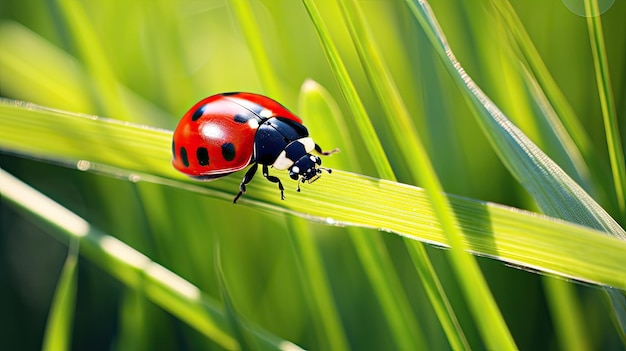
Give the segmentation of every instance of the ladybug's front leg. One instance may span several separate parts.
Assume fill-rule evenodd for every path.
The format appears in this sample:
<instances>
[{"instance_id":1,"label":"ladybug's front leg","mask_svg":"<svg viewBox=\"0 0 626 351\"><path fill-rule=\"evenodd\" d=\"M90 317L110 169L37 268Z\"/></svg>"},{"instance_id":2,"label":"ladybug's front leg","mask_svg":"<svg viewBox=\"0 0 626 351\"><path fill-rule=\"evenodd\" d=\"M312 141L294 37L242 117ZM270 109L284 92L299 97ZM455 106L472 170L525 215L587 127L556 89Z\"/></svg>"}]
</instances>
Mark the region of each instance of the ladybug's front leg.
<instances>
[{"instance_id":1,"label":"ladybug's front leg","mask_svg":"<svg viewBox=\"0 0 626 351\"><path fill-rule=\"evenodd\" d=\"M241 183L240 184L240 190L236 197L234 198L233 202L235 205L237 201L242 195L242 194L246 192L246 184L248 184L253 178L258 168L258 164L254 163L251 168L247 171Z\"/></svg>"},{"instance_id":2,"label":"ladybug's front leg","mask_svg":"<svg viewBox=\"0 0 626 351\"><path fill-rule=\"evenodd\" d=\"M263 176L269 181L274 183L278 183L278 185L281 195L281 200L285 200L284 193L284 188L281 181L278 177L269 175L269 170L268 165L263 165Z\"/></svg>"},{"instance_id":3,"label":"ladybug's front leg","mask_svg":"<svg viewBox=\"0 0 626 351\"><path fill-rule=\"evenodd\" d=\"M321 147L317 144L315 144L315 151L320 154L326 156L330 155L339 151L338 147L330 151L323 151Z\"/></svg>"}]
</instances>

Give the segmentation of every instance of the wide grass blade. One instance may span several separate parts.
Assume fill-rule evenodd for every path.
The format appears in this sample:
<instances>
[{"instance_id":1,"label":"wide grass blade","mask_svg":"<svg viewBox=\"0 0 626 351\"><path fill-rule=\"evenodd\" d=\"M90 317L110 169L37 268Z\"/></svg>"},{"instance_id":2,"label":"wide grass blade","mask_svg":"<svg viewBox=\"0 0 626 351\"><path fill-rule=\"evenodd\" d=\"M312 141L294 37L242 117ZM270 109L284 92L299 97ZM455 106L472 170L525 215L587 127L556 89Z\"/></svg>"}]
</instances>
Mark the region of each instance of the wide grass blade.
<instances>
[{"instance_id":1,"label":"wide grass blade","mask_svg":"<svg viewBox=\"0 0 626 351\"><path fill-rule=\"evenodd\" d=\"M105 119L66 113L2 99L0 103L0 149L4 151L114 176L127 178L133 181L149 181L174 186L223 199L230 203L240 181L239 177L227 177L218 182L198 183L181 175L170 167L171 132ZM485 202L447 195L463 230L464 240L470 251L534 270L554 273L561 276L626 290L626 273L623 269L623 259L626 255L626 242L603 234L593 229L536 214ZM289 213L331 224L354 225L390 231L421 241L446 246L448 242L422 189L402 184L335 170L333 174L323 177L312 186L304 187L300 195L288 188L285 195L298 199L293 201L277 199L275 185L268 182L253 182L241 205L252 205L281 213ZM287 182L284 174L275 173Z\"/></svg>"}]
</instances>

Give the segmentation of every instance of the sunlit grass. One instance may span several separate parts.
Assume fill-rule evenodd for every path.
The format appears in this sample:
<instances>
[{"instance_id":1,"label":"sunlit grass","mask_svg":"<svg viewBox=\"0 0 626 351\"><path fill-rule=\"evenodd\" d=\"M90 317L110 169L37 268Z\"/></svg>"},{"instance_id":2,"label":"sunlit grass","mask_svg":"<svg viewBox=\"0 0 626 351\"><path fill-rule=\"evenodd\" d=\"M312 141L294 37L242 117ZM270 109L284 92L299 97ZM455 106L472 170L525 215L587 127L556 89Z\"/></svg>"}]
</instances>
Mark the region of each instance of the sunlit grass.
<instances>
[{"instance_id":1,"label":"sunlit grass","mask_svg":"<svg viewBox=\"0 0 626 351\"><path fill-rule=\"evenodd\" d=\"M482 348L518 347L524 349L582 346L606 349L623 348L624 334L625 246L621 227L623 167L618 127L619 109L610 109L623 103L623 13L625 4L617 3L602 15L602 22L577 16L561 4L529 4L483 1L479 7L452 0L432 3L432 13L418 1L325 3L320 1L136 2L125 6L62 1L44 7L32 0L17 7L9 6L0 24L0 95L60 110L2 101L0 113L0 165L83 218L90 227L100 227L112 241L168 272L180 284L195 287L219 322L208 325L194 301L146 270L138 270L103 246L80 245L81 267L95 263L104 270L77 276L77 302L73 299L70 267L60 276L47 325L47 344L90 348L88 329L95 328L116 348L194 347L221 348L289 347L282 339L309 349ZM325 148L341 147L342 152L322 160L335 171L296 193L294 184L285 178L287 201L279 201L275 185L256 178L238 205L231 205L241 174L200 185L175 172L169 165L170 132L180 115L199 99L220 91L252 91L270 95L303 117L313 137ZM99 273L114 276L126 285L111 313L96 323L88 318L112 283L99 283ZM461 282L467 277L485 276L484 293L465 305L471 290ZM549 277L553 274L610 289L611 306L597 288ZM481 302L499 310L503 318L489 318L479 310ZM137 123L148 127L74 115L72 111ZM488 200L546 213L550 218L483 201ZM3 228L1 235L19 244L22 232ZM45 331L21 328L35 342ZM538 275L504 267L501 262L544 274ZM418 242L453 246L453 250L438 250ZM480 272L462 263L467 258L478 261ZM26 214L36 209L27 201L18 206ZM99 327L115 318L119 322L109 329ZM77 307L73 325L65 314ZM26 246L36 262L38 247ZM466 257L466 251L495 260ZM44 211L35 222L54 218ZM10 220L21 228L29 228L20 219ZM544 23L560 23L548 31ZM491 325L500 332L485 333ZM59 235L64 243L72 234ZM54 225L45 230L59 234Z\"/></svg>"}]
</instances>

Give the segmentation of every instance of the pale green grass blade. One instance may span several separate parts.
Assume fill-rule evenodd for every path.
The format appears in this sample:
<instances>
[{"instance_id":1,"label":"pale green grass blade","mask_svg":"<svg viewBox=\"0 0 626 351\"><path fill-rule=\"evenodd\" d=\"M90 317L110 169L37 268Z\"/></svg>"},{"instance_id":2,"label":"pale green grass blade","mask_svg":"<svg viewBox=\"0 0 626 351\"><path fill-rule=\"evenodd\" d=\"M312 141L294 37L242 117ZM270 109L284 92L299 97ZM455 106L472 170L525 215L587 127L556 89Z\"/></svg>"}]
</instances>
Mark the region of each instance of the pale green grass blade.
<instances>
[{"instance_id":1,"label":"pale green grass blade","mask_svg":"<svg viewBox=\"0 0 626 351\"><path fill-rule=\"evenodd\" d=\"M47 351L51 351L70 350L74 312L77 284L78 246L77 240L72 240L64 266L52 301L45 332L42 350Z\"/></svg>"},{"instance_id":2,"label":"pale green grass blade","mask_svg":"<svg viewBox=\"0 0 626 351\"><path fill-rule=\"evenodd\" d=\"M119 309L120 321L119 335L116 341L116 348L120 350L144 350L148 349L149 338L146 326L149 322L147 312L147 305L149 301L141 289L129 289L123 293Z\"/></svg>"},{"instance_id":3,"label":"pale green grass blade","mask_svg":"<svg viewBox=\"0 0 626 351\"><path fill-rule=\"evenodd\" d=\"M327 58L337 81L342 88L342 92L352 113L360 135L367 142L368 152L373 156L371 156L380 177L392 180L396 178L386 156L382 145L360 98L337 49L333 43L329 30L324 23L323 18L319 12L317 6L313 0L302 0L316 29Z\"/></svg>"},{"instance_id":4,"label":"pale green grass blade","mask_svg":"<svg viewBox=\"0 0 626 351\"><path fill-rule=\"evenodd\" d=\"M224 313L217 302L210 298L195 286L150 259L119 240L102 232L72 212L0 169L0 189L4 198L28 215L62 241L78 240L82 254L128 286L135 289L143 289L146 295L155 303L179 318L226 349L235 349L238 345L231 335ZM277 349L297 346L256 328L249 327L248 331L260 345Z\"/></svg>"},{"instance_id":5,"label":"pale green grass blade","mask_svg":"<svg viewBox=\"0 0 626 351\"><path fill-rule=\"evenodd\" d=\"M170 165L171 132L133 125L112 120L82 116L1 100L0 105L0 149L4 152L14 153L115 176L128 178L133 181L153 181L213 196L231 202L241 177L227 177L217 182L199 183L185 177L174 170ZM626 289L626 273L623 269L623 259L626 255L626 242L590 228L499 205L448 195L448 200L454 209L463 230L465 244L474 253L533 269L583 281ZM281 201L276 195L275 185L268 182L253 182L241 205L251 205L284 213L290 213L331 224L349 224L394 232L417 240L446 246L448 242L422 189L397 183L334 170L332 174L324 176L313 185L304 187L299 195L292 187L286 190L287 201ZM275 173L287 182L284 173Z\"/></svg>"},{"instance_id":6,"label":"pale green grass blade","mask_svg":"<svg viewBox=\"0 0 626 351\"><path fill-rule=\"evenodd\" d=\"M585 329L584 318L581 314L577 299L575 295L575 290L570 287L567 283L555 278L545 277L544 283L553 321L561 344L563 349L570 350L591 350L588 339L583 336L587 335Z\"/></svg>"},{"instance_id":7,"label":"pale green grass blade","mask_svg":"<svg viewBox=\"0 0 626 351\"><path fill-rule=\"evenodd\" d=\"M233 336L237 340L239 348L242 350L260 350L260 345L256 344L250 337L247 332L243 321L236 311L229 290L221 263L221 257L218 243L215 247L216 254L215 255L215 268L217 272L217 276L220 290L225 311L226 318L231 326Z\"/></svg>"},{"instance_id":8,"label":"pale green grass blade","mask_svg":"<svg viewBox=\"0 0 626 351\"><path fill-rule=\"evenodd\" d=\"M70 0L62 0L57 2L65 18L65 22L70 27L69 30L76 45L83 62L87 65L88 71L93 78L86 86L95 90L91 99L99 108L100 113L104 115L115 116L121 119L128 119L132 116L126 105L124 104L119 91L116 78L113 70L102 47L94 29L86 14L82 3Z\"/></svg>"},{"instance_id":9,"label":"pale green grass blade","mask_svg":"<svg viewBox=\"0 0 626 351\"><path fill-rule=\"evenodd\" d=\"M609 68L600 13L597 0L584 0L586 17L591 45L591 50L593 58L600 101L602 112L609 155L610 159L614 185L622 219L626 219L626 165L624 159L624 153L618 123L614 97L610 79Z\"/></svg>"},{"instance_id":10,"label":"pale green grass blade","mask_svg":"<svg viewBox=\"0 0 626 351\"><path fill-rule=\"evenodd\" d=\"M512 36L515 40L515 44L520 52L520 56L524 58L530 72L523 75L532 89L535 84L535 78L542 89L542 95L544 93L555 113L560 119L567 133L567 137L560 138L561 142L566 138L570 138L584 158L586 163L591 165L590 167L592 172L596 166L597 161L594 155L595 146L591 140L587 132L561 90L558 86L542 59L517 15L511 5L509 1L491 1L492 6L497 10ZM560 133L560 127L555 123L556 133ZM567 141L564 147L569 150L572 148ZM583 175L587 173L586 171L580 171Z\"/></svg>"},{"instance_id":11,"label":"pale green grass blade","mask_svg":"<svg viewBox=\"0 0 626 351\"><path fill-rule=\"evenodd\" d=\"M365 22L363 13L357 2L349 0L340 2L347 23L368 77L387 115L387 121L391 128L396 140L403 140L402 152L413 178L420 184L424 185L436 214L448 238L451 248L451 262L456 272L457 278L462 284L465 296L487 347L493 349L516 349L515 343L484 278L474 258L467 254L454 215L443 194L443 190L429 158L391 75L373 39L373 35ZM420 255L419 251L413 254Z\"/></svg>"},{"instance_id":12,"label":"pale green grass blade","mask_svg":"<svg viewBox=\"0 0 626 351\"><path fill-rule=\"evenodd\" d=\"M243 1L233 0L229 2L234 16L240 26L247 44L251 53L258 53L254 58L254 64L261 80L269 96L281 96L282 90L279 83L275 78L277 76L267 54L275 49L270 43L264 41L261 35L262 31L258 30L257 26L259 25L255 18L255 14L251 6L251 2Z\"/></svg>"},{"instance_id":13,"label":"pale green grass blade","mask_svg":"<svg viewBox=\"0 0 626 351\"><path fill-rule=\"evenodd\" d=\"M86 113L97 113L98 107L89 94L89 82L95 80L77 60L53 45L25 27L15 22L0 22L0 66L2 70L2 87L9 95L21 97L31 102L51 107L57 107L64 106L66 110L79 111ZM117 83L116 87L119 91L119 98L137 123L153 123L164 124L171 118L163 111L147 101L126 87Z\"/></svg>"}]
</instances>

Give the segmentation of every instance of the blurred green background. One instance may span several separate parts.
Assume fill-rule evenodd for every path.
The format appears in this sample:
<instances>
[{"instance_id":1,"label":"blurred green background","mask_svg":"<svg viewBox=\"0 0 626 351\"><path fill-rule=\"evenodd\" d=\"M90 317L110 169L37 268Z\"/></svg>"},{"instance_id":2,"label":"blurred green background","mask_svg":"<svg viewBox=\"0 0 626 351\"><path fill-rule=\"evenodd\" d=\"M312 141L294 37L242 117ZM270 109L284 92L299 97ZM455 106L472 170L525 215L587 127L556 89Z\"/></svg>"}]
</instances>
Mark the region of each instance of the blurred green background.
<instances>
[{"instance_id":1,"label":"blurred green background","mask_svg":"<svg viewBox=\"0 0 626 351\"><path fill-rule=\"evenodd\" d=\"M181 115L198 100L221 91L247 91L268 94L295 112L299 111L298 99L304 80L312 79L331 92L352 132L355 126L302 2L293 0L249 0L256 23L242 23L233 11L234 1L88 1L0 0L0 96L55 108L173 129ZM326 343L315 323L317 311L310 302L307 278L302 271L293 235L311 235L319 249L347 341L353 349L393 349L394 337L347 229L312 223L301 233L285 216L160 185L111 178L26 158L0 152L0 166L101 228L193 283L218 300L222 298L215 266L216 246L233 304L242 318L307 349L325 349ZM430 3L459 61L474 80L525 133L559 163L554 139L544 133L536 116L542 105L531 97L519 65L525 59L512 42L515 33L525 30L595 147L590 156L597 161L587 181L595 199L620 222L614 195L585 18L571 12L561 1L510 1L524 28L510 28L490 1L437 0ZM430 155L442 183L447 192L536 211L535 205L498 159L404 1L394 0L359 1ZM81 258L72 345L74 350L143 349L216 349L220 346L153 304L143 300L86 259ZM68 249L3 203L0 209L0 349L40 349L53 292ZM550 300L545 293L541 276L486 259L478 260L519 349L563 349ZM381 108L367 80L335 1L316 1L371 117L400 182L413 183L399 152L404 141L392 138ZM430 349L450 348L399 236L381 235L403 291ZM575 285L589 349L624 349L604 294L597 287ZM626 1L616 1L602 16L609 65L619 118L626 112ZM446 258L447 251L426 247L472 348L484 348ZM310 133L327 148L349 144L356 148L361 169L353 171L376 177L376 171L360 137L353 132L349 140L329 140L320 125L334 125L335 116L302 116L305 120L316 119ZM325 166L342 168L349 162L340 154L324 160ZM259 62L267 59L275 75L270 83L259 71ZM253 25L261 43L246 42L246 25ZM289 202L307 194L286 193ZM371 229L361 235L380 235Z\"/></svg>"}]
</instances>

